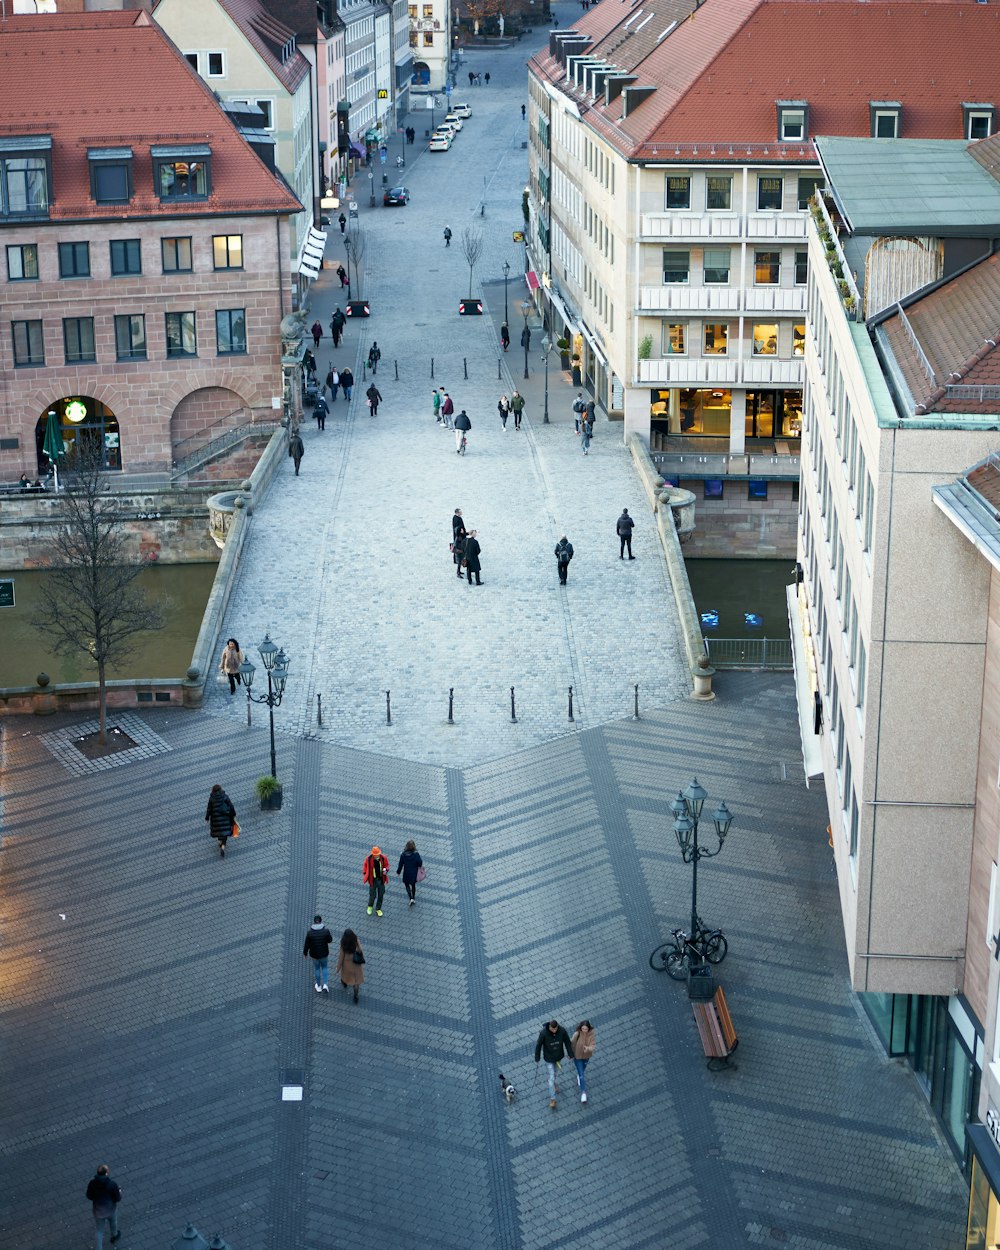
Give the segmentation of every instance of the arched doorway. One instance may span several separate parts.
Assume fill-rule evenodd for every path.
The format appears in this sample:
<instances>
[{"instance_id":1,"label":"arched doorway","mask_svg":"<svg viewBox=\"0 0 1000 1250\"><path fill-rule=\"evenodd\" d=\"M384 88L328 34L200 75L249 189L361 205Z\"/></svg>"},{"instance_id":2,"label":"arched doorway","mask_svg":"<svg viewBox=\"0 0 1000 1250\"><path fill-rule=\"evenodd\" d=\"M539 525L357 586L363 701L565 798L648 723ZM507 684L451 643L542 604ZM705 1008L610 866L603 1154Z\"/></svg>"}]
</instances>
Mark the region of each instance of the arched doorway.
<instances>
[{"instance_id":1,"label":"arched doorway","mask_svg":"<svg viewBox=\"0 0 1000 1250\"><path fill-rule=\"evenodd\" d=\"M39 475L45 475L49 472L50 462L43 449L50 412L56 414L67 456L71 457L77 448L100 449L102 467L108 470L121 471L122 463L119 424L113 412L102 402L88 396L68 396L60 399L51 404L40 414L35 426L36 456Z\"/></svg>"},{"instance_id":2,"label":"arched doorway","mask_svg":"<svg viewBox=\"0 0 1000 1250\"><path fill-rule=\"evenodd\" d=\"M429 85L430 75L429 65L421 61L414 62L413 71L411 77L411 84L416 85Z\"/></svg>"}]
</instances>

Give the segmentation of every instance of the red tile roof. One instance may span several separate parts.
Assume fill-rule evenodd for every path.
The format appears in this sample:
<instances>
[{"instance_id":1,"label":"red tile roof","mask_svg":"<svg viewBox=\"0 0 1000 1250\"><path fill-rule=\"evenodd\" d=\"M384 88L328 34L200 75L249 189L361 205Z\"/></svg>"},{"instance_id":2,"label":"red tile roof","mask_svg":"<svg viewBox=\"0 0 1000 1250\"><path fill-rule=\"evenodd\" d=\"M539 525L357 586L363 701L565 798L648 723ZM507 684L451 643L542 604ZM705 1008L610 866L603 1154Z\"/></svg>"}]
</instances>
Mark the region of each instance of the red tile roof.
<instances>
[{"instance_id":1,"label":"red tile roof","mask_svg":"<svg viewBox=\"0 0 1000 1250\"><path fill-rule=\"evenodd\" d=\"M0 136L51 135L53 180L50 220L245 213L249 212L296 213L302 208L280 177L268 170L222 112L211 91L146 12L111 11L76 14L46 14L0 22ZM153 190L152 145L178 145L195 142L210 145L212 155L211 194L207 201L162 203ZM91 200L87 148L131 146L135 193L129 205L99 206Z\"/></svg>"},{"instance_id":2,"label":"red tile roof","mask_svg":"<svg viewBox=\"0 0 1000 1250\"><path fill-rule=\"evenodd\" d=\"M291 29L267 10L259 0L215 0L239 28L263 61L289 92L293 93L309 72L309 63L302 53L295 49L287 57L283 50L296 36Z\"/></svg>"},{"instance_id":3,"label":"red tile roof","mask_svg":"<svg viewBox=\"0 0 1000 1250\"><path fill-rule=\"evenodd\" d=\"M573 30L592 39L585 54L604 59L636 77L636 86L656 86L656 90L624 118L622 96L605 106L566 83L564 67L547 51L531 59L531 70L574 98L584 120L627 157L638 159L815 161L811 143L777 143L776 100L803 99L809 102L809 133L816 135L869 135L869 100L899 100L902 104L902 132L905 137L962 138L962 101L1000 103L1000 6L965 0L897 0L876 4L861 0L706 0L663 37L671 22L669 0L604 1L580 17Z\"/></svg>"}]
</instances>

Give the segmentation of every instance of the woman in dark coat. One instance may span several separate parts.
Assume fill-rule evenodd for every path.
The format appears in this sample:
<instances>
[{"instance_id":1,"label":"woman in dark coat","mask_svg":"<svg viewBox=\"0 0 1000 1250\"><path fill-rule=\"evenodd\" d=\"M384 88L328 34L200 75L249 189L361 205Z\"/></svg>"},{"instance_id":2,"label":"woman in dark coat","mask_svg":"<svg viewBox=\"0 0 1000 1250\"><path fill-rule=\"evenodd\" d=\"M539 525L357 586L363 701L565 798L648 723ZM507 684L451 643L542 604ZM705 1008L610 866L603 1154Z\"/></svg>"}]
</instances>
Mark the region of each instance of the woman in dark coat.
<instances>
[{"instance_id":1,"label":"woman in dark coat","mask_svg":"<svg viewBox=\"0 0 1000 1250\"><path fill-rule=\"evenodd\" d=\"M233 834L233 826L236 821L236 813L233 803L220 784L214 784L211 791L206 811L205 820L210 823L210 835L218 839L221 857L225 855L226 840Z\"/></svg>"},{"instance_id":2,"label":"woman in dark coat","mask_svg":"<svg viewBox=\"0 0 1000 1250\"><path fill-rule=\"evenodd\" d=\"M404 850L400 856L396 875L401 875L411 907L415 904L415 891L418 878L418 872L422 865L422 859L416 849L415 842L411 840L406 843Z\"/></svg>"},{"instance_id":3,"label":"woman in dark coat","mask_svg":"<svg viewBox=\"0 0 1000 1250\"><path fill-rule=\"evenodd\" d=\"M472 579L474 574L477 586L482 584L480 577L481 568L480 559L481 548L477 538L477 530L472 530L465 541L464 551L467 567L468 584L472 585Z\"/></svg>"},{"instance_id":4,"label":"woman in dark coat","mask_svg":"<svg viewBox=\"0 0 1000 1250\"><path fill-rule=\"evenodd\" d=\"M353 999L356 1004L359 1000L359 987L364 981L364 964L354 962L354 953L359 952L363 953L360 941L354 931L348 928L344 932L341 939L336 966L336 970L340 977L341 983L344 988L353 987Z\"/></svg>"}]
</instances>

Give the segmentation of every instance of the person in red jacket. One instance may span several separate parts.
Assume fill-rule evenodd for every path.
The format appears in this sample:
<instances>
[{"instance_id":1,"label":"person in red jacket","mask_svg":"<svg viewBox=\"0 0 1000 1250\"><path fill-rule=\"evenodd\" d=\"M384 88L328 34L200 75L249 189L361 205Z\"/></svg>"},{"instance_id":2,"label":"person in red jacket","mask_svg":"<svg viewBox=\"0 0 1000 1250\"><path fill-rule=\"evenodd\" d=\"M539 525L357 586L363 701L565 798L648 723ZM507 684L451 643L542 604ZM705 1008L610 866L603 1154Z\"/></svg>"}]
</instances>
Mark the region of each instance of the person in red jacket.
<instances>
[{"instance_id":1,"label":"person in red jacket","mask_svg":"<svg viewBox=\"0 0 1000 1250\"><path fill-rule=\"evenodd\" d=\"M374 909L377 916L382 917L382 906L385 888L388 879L389 861L378 846L373 846L371 852L364 862L363 879L368 885L369 891L367 914L371 915Z\"/></svg>"}]
</instances>

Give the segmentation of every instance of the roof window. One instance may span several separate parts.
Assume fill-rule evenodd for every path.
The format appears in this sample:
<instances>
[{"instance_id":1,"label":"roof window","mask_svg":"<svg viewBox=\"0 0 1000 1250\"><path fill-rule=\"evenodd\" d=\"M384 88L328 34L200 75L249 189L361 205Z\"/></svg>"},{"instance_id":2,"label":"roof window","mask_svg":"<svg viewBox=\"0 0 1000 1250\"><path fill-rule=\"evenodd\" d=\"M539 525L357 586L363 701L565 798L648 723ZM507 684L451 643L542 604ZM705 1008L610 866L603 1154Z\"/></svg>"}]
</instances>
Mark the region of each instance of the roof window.
<instances>
[{"instance_id":1,"label":"roof window","mask_svg":"<svg viewBox=\"0 0 1000 1250\"><path fill-rule=\"evenodd\" d=\"M776 104L777 116L777 136L779 141L800 142L808 136L808 102L803 100L777 100Z\"/></svg>"},{"instance_id":2,"label":"roof window","mask_svg":"<svg viewBox=\"0 0 1000 1250\"><path fill-rule=\"evenodd\" d=\"M870 123L870 131L871 137L880 138L901 138L901 124L902 104L897 101L871 101L869 105Z\"/></svg>"},{"instance_id":3,"label":"roof window","mask_svg":"<svg viewBox=\"0 0 1000 1250\"><path fill-rule=\"evenodd\" d=\"M962 106L963 114L963 133L966 139L975 140L990 137L995 131L995 106L990 103L971 103L963 102Z\"/></svg>"},{"instance_id":4,"label":"roof window","mask_svg":"<svg viewBox=\"0 0 1000 1250\"><path fill-rule=\"evenodd\" d=\"M110 148L92 148L87 150L92 200L99 204L112 204L129 203L133 193L132 166L133 155L131 147L114 147Z\"/></svg>"},{"instance_id":5,"label":"roof window","mask_svg":"<svg viewBox=\"0 0 1000 1250\"><path fill-rule=\"evenodd\" d=\"M207 199L211 191L211 148L205 144L191 144L182 146L171 146L159 145L151 147L156 191L161 201L175 202Z\"/></svg>"},{"instance_id":6,"label":"roof window","mask_svg":"<svg viewBox=\"0 0 1000 1250\"><path fill-rule=\"evenodd\" d=\"M0 217L47 216L51 197L51 155L52 141L49 135L0 137Z\"/></svg>"}]
</instances>

